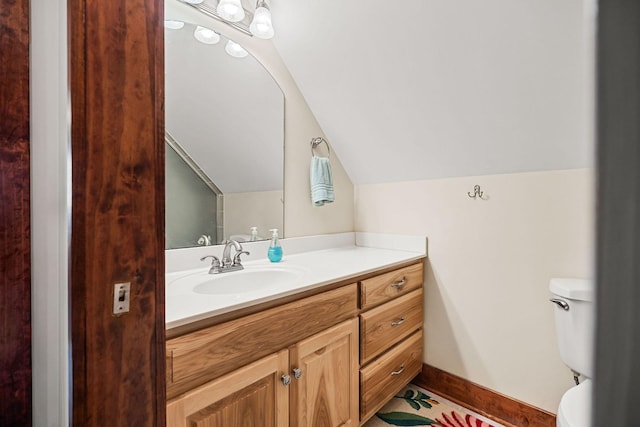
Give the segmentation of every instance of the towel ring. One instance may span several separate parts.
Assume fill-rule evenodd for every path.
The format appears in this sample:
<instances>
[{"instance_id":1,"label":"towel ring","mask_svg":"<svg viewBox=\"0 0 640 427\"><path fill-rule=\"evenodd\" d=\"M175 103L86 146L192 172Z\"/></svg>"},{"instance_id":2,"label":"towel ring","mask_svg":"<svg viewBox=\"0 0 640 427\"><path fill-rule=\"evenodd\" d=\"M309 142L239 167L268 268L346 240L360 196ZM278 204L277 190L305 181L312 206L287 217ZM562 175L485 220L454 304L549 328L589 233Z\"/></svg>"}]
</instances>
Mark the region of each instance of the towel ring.
<instances>
[{"instance_id":1,"label":"towel ring","mask_svg":"<svg viewBox=\"0 0 640 427\"><path fill-rule=\"evenodd\" d=\"M310 143L311 145L311 149L312 155L315 155L315 151L314 151L317 146L323 143L326 144L329 157L331 153L329 145L325 139L321 137L314 137L316 138L312 138Z\"/></svg>"}]
</instances>

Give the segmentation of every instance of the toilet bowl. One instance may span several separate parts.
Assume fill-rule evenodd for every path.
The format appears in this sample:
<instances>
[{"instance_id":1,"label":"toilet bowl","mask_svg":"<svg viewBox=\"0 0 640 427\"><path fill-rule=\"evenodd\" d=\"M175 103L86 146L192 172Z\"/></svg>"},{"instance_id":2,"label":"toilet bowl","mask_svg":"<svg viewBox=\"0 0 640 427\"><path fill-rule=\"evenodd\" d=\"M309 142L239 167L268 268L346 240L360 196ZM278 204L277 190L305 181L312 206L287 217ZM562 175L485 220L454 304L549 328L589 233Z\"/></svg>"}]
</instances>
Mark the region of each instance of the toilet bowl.
<instances>
[{"instance_id":1,"label":"toilet bowl","mask_svg":"<svg viewBox=\"0 0 640 427\"><path fill-rule=\"evenodd\" d=\"M591 419L591 403L593 363L594 304L594 285L592 281L583 279L552 279L549 286L552 295L551 302L555 303L554 312L558 344L561 358L577 378L582 378L582 382L568 390L562 397L559 405L557 417L557 427L589 427Z\"/></svg>"},{"instance_id":2,"label":"toilet bowl","mask_svg":"<svg viewBox=\"0 0 640 427\"><path fill-rule=\"evenodd\" d=\"M587 427L591 426L591 406L592 380L587 379L578 385L568 390L563 396L560 403L557 416L557 427Z\"/></svg>"}]
</instances>

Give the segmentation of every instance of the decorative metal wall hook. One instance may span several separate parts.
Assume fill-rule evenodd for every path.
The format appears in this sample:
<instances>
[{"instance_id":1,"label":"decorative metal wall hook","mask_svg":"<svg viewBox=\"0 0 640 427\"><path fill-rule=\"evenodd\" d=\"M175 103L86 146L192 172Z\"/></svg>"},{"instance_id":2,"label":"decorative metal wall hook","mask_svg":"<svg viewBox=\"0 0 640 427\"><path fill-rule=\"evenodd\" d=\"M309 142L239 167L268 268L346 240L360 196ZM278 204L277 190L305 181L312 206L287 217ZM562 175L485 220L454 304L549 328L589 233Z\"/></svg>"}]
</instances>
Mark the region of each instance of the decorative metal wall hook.
<instances>
[{"instance_id":1,"label":"decorative metal wall hook","mask_svg":"<svg viewBox=\"0 0 640 427\"><path fill-rule=\"evenodd\" d=\"M483 191L481 191L481 189L479 185L475 185L473 189L474 191L472 195L471 192L468 192L468 196L471 198L475 199L478 197L481 199L483 199Z\"/></svg>"}]
</instances>

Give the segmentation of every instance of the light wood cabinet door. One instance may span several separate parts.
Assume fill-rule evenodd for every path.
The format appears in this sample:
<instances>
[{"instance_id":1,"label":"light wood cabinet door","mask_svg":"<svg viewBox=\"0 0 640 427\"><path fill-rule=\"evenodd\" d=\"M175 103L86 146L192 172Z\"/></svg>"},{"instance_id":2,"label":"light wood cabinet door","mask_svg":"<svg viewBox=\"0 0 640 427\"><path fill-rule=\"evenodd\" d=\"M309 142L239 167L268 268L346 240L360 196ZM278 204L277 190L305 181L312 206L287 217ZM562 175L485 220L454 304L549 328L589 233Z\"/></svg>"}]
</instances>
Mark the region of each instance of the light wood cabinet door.
<instances>
[{"instance_id":1,"label":"light wood cabinet door","mask_svg":"<svg viewBox=\"0 0 640 427\"><path fill-rule=\"evenodd\" d=\"M291 427L324 427L359 426L358 359L358 322L356 318L335 326L302 341L291 348L290 363L292 368L291 409ZM295 376L295 368L300 370L299 379Z\"/></svg>"},{"instance_id":2,"label":"light wood cabinet door","mask_svg":"<svg viewBox=\"0 0 640 427\"><path fill-rule=\"evenodd\" d=\"M167 427L237 427L244 426L267 427L285 427L289 425L289 386L283 385L282 376L289 371L288 349L266 357L192 390L169 402L167 406Z\"/></svg>"}]
</instances>

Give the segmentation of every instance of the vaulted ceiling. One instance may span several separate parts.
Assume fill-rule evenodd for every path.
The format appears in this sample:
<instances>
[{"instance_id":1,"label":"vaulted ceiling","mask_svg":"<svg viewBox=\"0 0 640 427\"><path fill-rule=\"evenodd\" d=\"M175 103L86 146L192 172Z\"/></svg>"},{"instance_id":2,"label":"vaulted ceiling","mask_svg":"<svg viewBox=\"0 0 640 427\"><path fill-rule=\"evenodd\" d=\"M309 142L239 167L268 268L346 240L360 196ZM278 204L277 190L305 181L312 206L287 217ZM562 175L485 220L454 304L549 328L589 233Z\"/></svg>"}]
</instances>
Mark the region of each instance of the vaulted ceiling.
<instances>
[{"instance_id":1,"label":"vaulted ceiling","mask_svg":"<svg viewBox=\"0 0 640 427\"><path fill-rule=\"evenodd\" d=\"M591 73L589 63L591 45L581 0L402 0L398 1L292 0L272 0L272 9L276 36L273 41L349 175L355 184L587 167L592 163L590 104L593 90L589 86Z\"/></svg>"}]
</instances>

